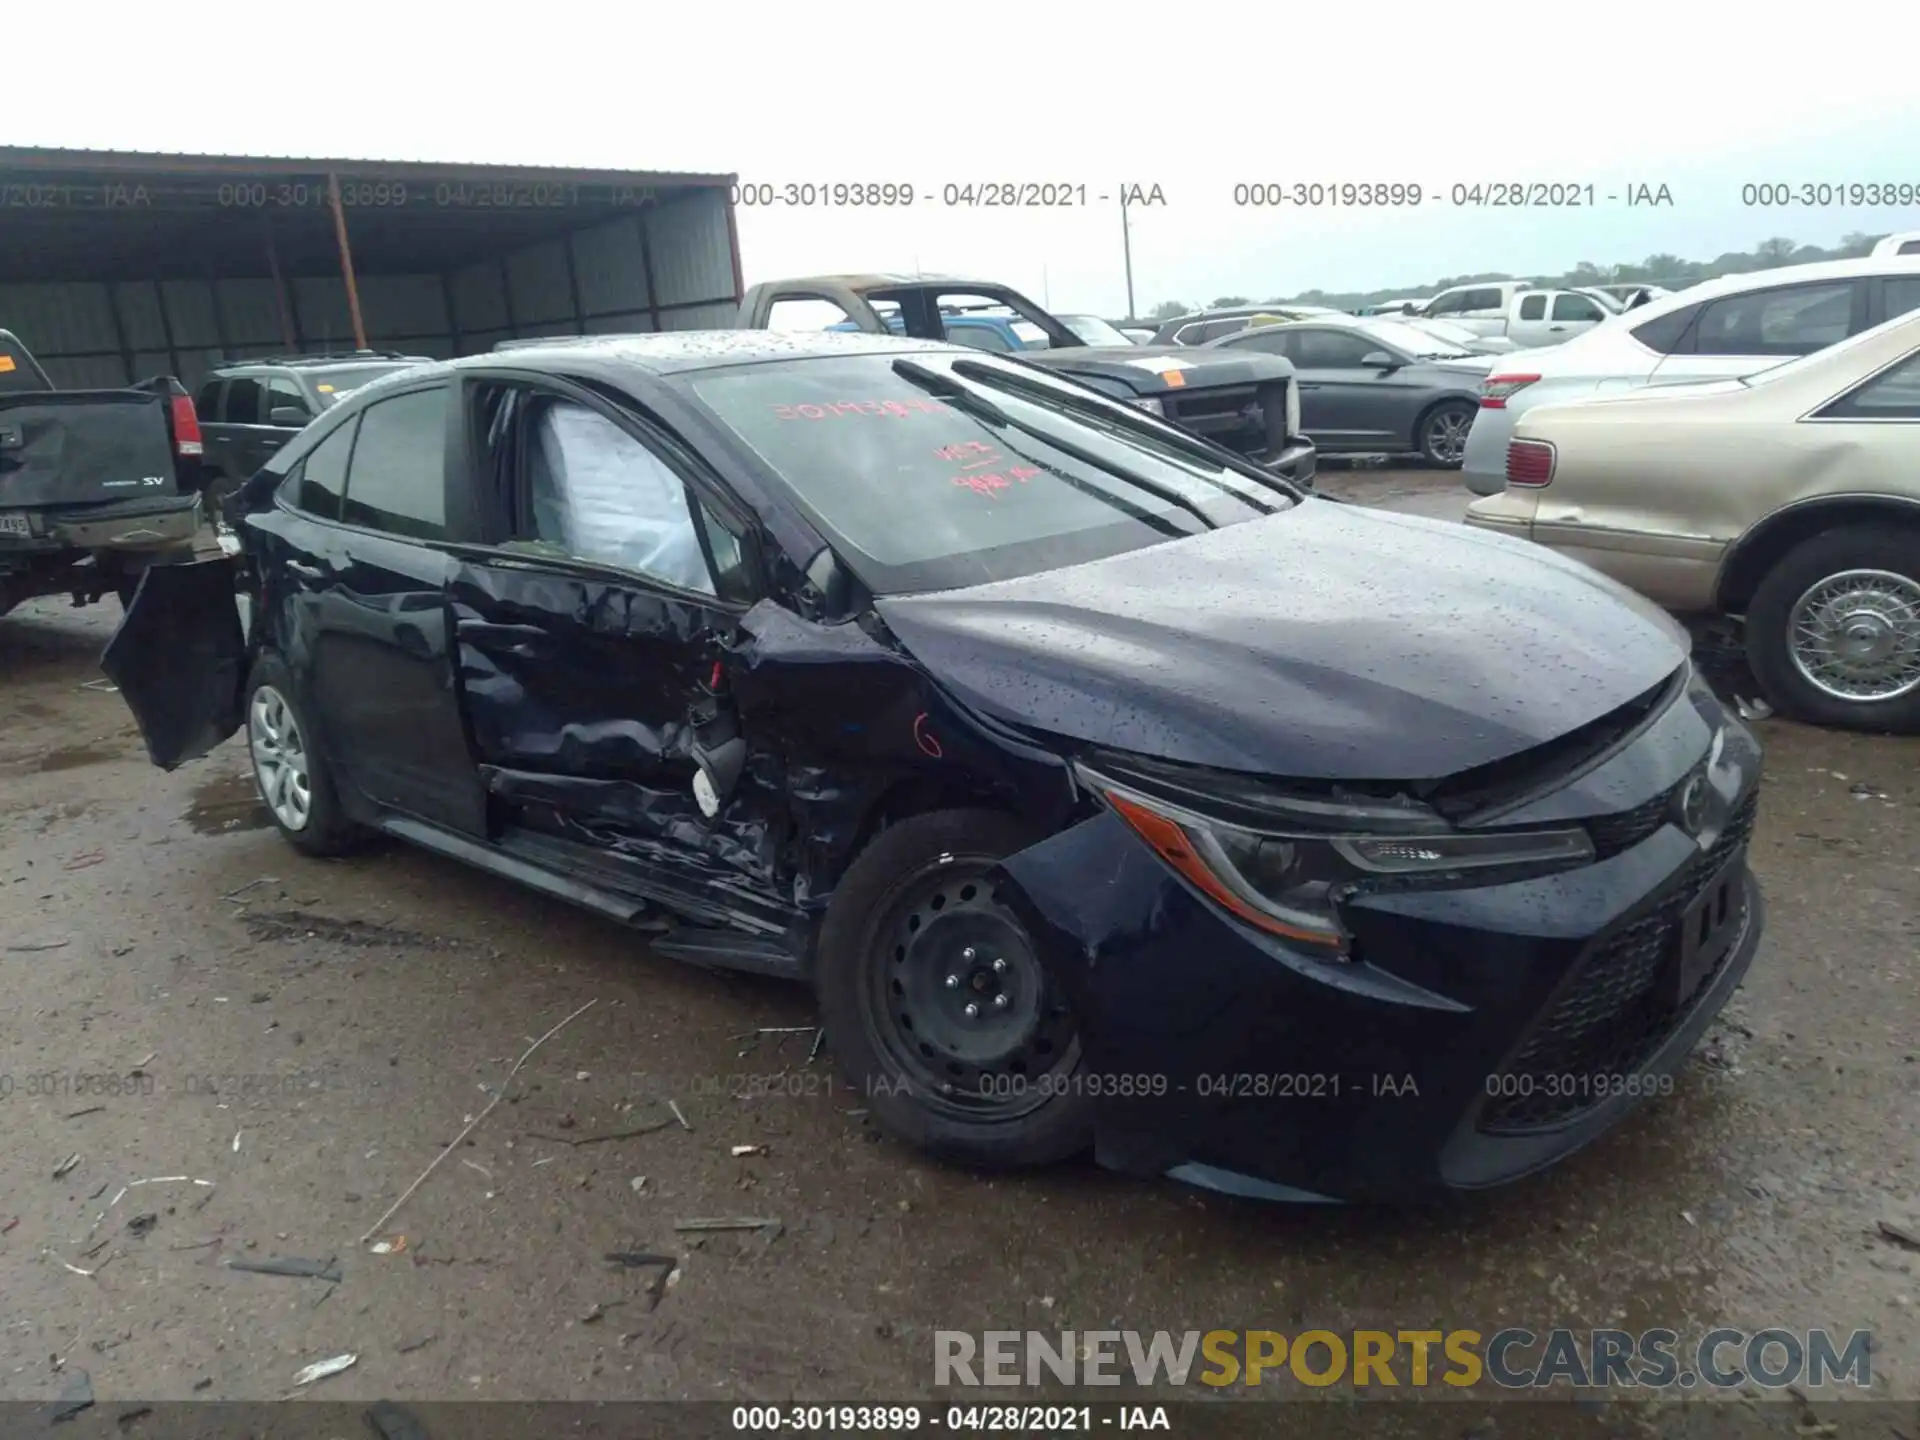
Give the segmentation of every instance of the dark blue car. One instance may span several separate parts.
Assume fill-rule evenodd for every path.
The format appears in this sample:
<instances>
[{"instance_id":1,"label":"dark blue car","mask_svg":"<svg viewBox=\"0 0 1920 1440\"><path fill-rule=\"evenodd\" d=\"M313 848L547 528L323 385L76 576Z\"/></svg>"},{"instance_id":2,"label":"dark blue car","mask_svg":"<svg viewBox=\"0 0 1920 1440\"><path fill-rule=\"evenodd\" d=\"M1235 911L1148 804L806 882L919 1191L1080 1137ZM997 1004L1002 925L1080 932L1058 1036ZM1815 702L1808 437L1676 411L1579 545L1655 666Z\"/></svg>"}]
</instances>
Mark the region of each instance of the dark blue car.
<instances>
[{"instance_id":1,"label":"dark blue car","mask_svg":"<svg viewBox=\"0 0 1920 1440\"><path fill-rule=\"evenodd\" d=\"M104 658L161 765L175 767L244 728L260 792L287 840L307 854L336 855L383 831L630 924L666 919L656 952L796 978L816 988L831 1052L893 1135L967 1164L1037 1165L1091 1149L1109 1166L1271 1197L1419 1199L1516 1178L1564 1156L1658 1093L1746 971L1761 936L1761 899L1746 862L1760 767L1754 738L1690 670L1686 638L1663 614L1591 571L1533 546L1317 498L1258 464L1071 380L942 341L735 331L581 341L420 366L367 386L314 422L233 497L238 557L149 570Z\"/></svg>"}]
</instances>

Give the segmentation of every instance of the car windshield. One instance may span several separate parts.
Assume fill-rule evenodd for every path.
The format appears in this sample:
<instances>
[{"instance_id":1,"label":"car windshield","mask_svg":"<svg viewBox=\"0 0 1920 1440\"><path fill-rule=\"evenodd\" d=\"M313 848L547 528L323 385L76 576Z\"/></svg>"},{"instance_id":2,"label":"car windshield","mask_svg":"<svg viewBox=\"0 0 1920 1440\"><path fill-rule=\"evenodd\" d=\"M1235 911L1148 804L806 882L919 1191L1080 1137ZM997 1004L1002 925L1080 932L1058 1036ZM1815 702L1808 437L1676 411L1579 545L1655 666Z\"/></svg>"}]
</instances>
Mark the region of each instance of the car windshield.
<instances>
[{"instance_id":1,"label":"car windshield","mask_svg":"<svg viewBox=\"0 0 1920 1440\"><path fill-rule=\"evenodd\" d=\"M324 406L330 406L337 403L349 393L375 380L408 368L417 362L404 363L358 364L336 367L316 368L307 372Z\"/></svg>"},{"instance_id":2,"label":"car windshield","mask_svg":"<svg viewBox=\"0 0 1920 1440\"><path fill-rule=\"evenodd\" d=\"M1440 359L1467 356L1470 352L1427 329L1391 320L1369 320L1365 325L1366 331L1386 342L1420 358Z\"/></svg>"},{"instance_id":3,"label":"car windshield","mask_svg":"<svg viewBox=\"0 0 1920 1440\"><path fill-rule=\"evenodd\" d=\"M1425 331L1457 346L1466 347L1470 341L1476 338L1475 333L1463 326L1443 320L1424 320L1404 322L1416 329Z\"/></svg>"},{"instance_id":4,"label":"car windshield","mask_svg":"<svg viewBox=\"0 0 1920 1440\"><path fill-rule=\"evenodd\" d=\"M1109 323L1097 317L1082 315L1057 317L1073 334L1087 344L1097 346L1124 346L1132 343L1126 335Z\"/></svg>"},{"instance_id":5,"label":"car windshield","mask_svg":"<svg viewBox=\"0 0 1920 1440\"><path fill-rule=\"evenodd\" d=\"M928 351L811 358L696 372L685 381L698 403L735 434L822 531L871 590L883 594L955 588L1038 572L1133 550L1287 507L1291 492L1250 476L1203 444L1169 427L1027 368L973 352Z\"/></svg>"}]
</instances>

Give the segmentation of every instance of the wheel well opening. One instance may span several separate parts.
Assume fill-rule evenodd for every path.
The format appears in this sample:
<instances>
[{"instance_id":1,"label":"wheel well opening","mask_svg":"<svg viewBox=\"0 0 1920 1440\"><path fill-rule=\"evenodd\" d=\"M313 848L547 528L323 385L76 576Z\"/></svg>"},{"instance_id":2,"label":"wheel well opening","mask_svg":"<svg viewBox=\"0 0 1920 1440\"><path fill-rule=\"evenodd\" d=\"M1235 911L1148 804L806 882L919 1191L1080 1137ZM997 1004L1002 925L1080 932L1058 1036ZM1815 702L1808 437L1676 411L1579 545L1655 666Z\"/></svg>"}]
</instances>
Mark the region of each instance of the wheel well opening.
<instances>
[{"instance_id":1,"label":"wheel well opening","mask_svg":"<svg viewBox=\"0 0 1920 1440\"><path fill-rule=\"evenodd\" d=\"M1853 525L1891 526L1911 532L1920 532L1920 505L1898 499L1873 497L1826 502L1784 512L1765 521L1741 541L1725 563L1718 587L1717 608L1727 614L1743 615L1768 572L1793 549L1822 533Z\"/></svg>"}]
</instances>

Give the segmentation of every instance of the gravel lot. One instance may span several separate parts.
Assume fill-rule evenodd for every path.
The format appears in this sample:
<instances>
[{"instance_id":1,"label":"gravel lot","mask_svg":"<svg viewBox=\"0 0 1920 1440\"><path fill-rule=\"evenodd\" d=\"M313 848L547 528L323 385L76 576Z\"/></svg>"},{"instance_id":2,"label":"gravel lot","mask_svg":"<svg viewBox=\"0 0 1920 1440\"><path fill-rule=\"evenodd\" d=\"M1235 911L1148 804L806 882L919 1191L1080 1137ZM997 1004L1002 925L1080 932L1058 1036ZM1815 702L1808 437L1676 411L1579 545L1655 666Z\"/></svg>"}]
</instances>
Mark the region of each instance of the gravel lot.
<instances>
[{"instance_id":1,"label":"gravel lot","mask_svg":"<svg viewBox=\"0 0 1920 1440\"><path fill-rule=\"evenodd\" d=\"M799 991L657 959L615 926L428 855L393 846L337 863L304 860L277 839L255 801L240 742L170 776L150 767L120 697L90 683L117 611L37 602L0 623L0 1215L0 1398L45 1401L82 1368L102 1399L277 1398L306 1363L351 1350L359 1364L318 1388L330 1399L898 1398L929 1393L933 1328L1551 1326L1872 1328L1876 1388L1920 1397L1915 1308L1920 1256L1878 1233L1882 1218L1920 1225L1920 743L1761 723L1769 774L1754 853L1772 925L1749 980L1676 1093L1548 1177L1435 1212L1282 1210L1082 1169L991 1181L934 1165L876 1137L807 1034L754 1034L811 1022ZM1457 516L1466 497L1451 478L1392 471L1329 472L1326 488L1371 503ZM591 1007L532 1057L502 1102L378 1233L405 1247L380 1256L356 1241L490 1098L530 1040L590 1001ZM227 1262L280 1255L338 1260L340 1284L240 1272ZM677 1219L737 1215L778 1218L779 1231L679 1235ZM603 1257L636 1250L676 1256L674 1283Z\"/></svg>"}]
</instances>

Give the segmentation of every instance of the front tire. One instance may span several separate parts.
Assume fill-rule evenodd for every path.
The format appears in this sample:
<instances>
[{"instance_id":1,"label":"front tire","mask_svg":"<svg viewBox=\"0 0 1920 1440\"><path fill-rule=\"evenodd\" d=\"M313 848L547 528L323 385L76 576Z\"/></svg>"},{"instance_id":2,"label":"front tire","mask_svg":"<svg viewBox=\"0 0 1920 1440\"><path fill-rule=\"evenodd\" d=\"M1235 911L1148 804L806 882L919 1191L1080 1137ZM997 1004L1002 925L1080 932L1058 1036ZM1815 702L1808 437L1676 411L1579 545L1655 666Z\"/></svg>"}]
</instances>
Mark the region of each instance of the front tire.
<instances>
[{"instance_id":1,"label":"front tire","mask_svg":"<svg viewBox=\"0 0 1920 1440\"><path fill-rule=\"evenodd\" d=\"M1920 564L1914 532L1905 529L1875 530L1861 527L1828 531L1802 543L1777 562L1759 585L1745 618L1749 662L1769 701L1780 711L1807 722L1852 729L1909 733L1920 729Z\"/></svg>"},{"instance_id":2,"label":"front tire","mask_svg":"<svg viewBox=\"0 0 1920 1440\"><path fill-rule=\"evenodd\" d=\"M256 662L248 682L245 711L249 755L260 796L277 828L288 842L306 854L324 857L346 853L361 837L361 831L342 812L326 758L313 746L313 731L297 698L287 667L278 655L265 651Z\"/></svg>"},{"instance_id":3,"label":"front tire","mask_svg":"<svg viewBox=\"0 0 1920 1440\"><path fill-rule=\"evenodd\" d=\"M1425 463L1436 468L1461 469L1464 463L1468 434L1477 412L1477 406L1465 401L1446 401L1432 408L1422 417L1417 434L1420 454Z\"/></svg>"},{"instance_id":4,"label":"front tire","mask_svg":"<svg viewBox=\"0 0 1920 1440\"><path fill-rule=\"evenodd\" d=\"M835 893L821 928L816 977L823 1023L832 1052L880 1125L896 1137L945 1159L987 1168L1031 1167L1057 1162L1089 1149L1093 1139L1093 1095L1075 1084L1082 1052L1072 1007L1033 937L994 893L987 872L1035 838L1017 821L994 811L954 810L916 816L881 831L850 867Z\"/></svg>"}]
</instances>

